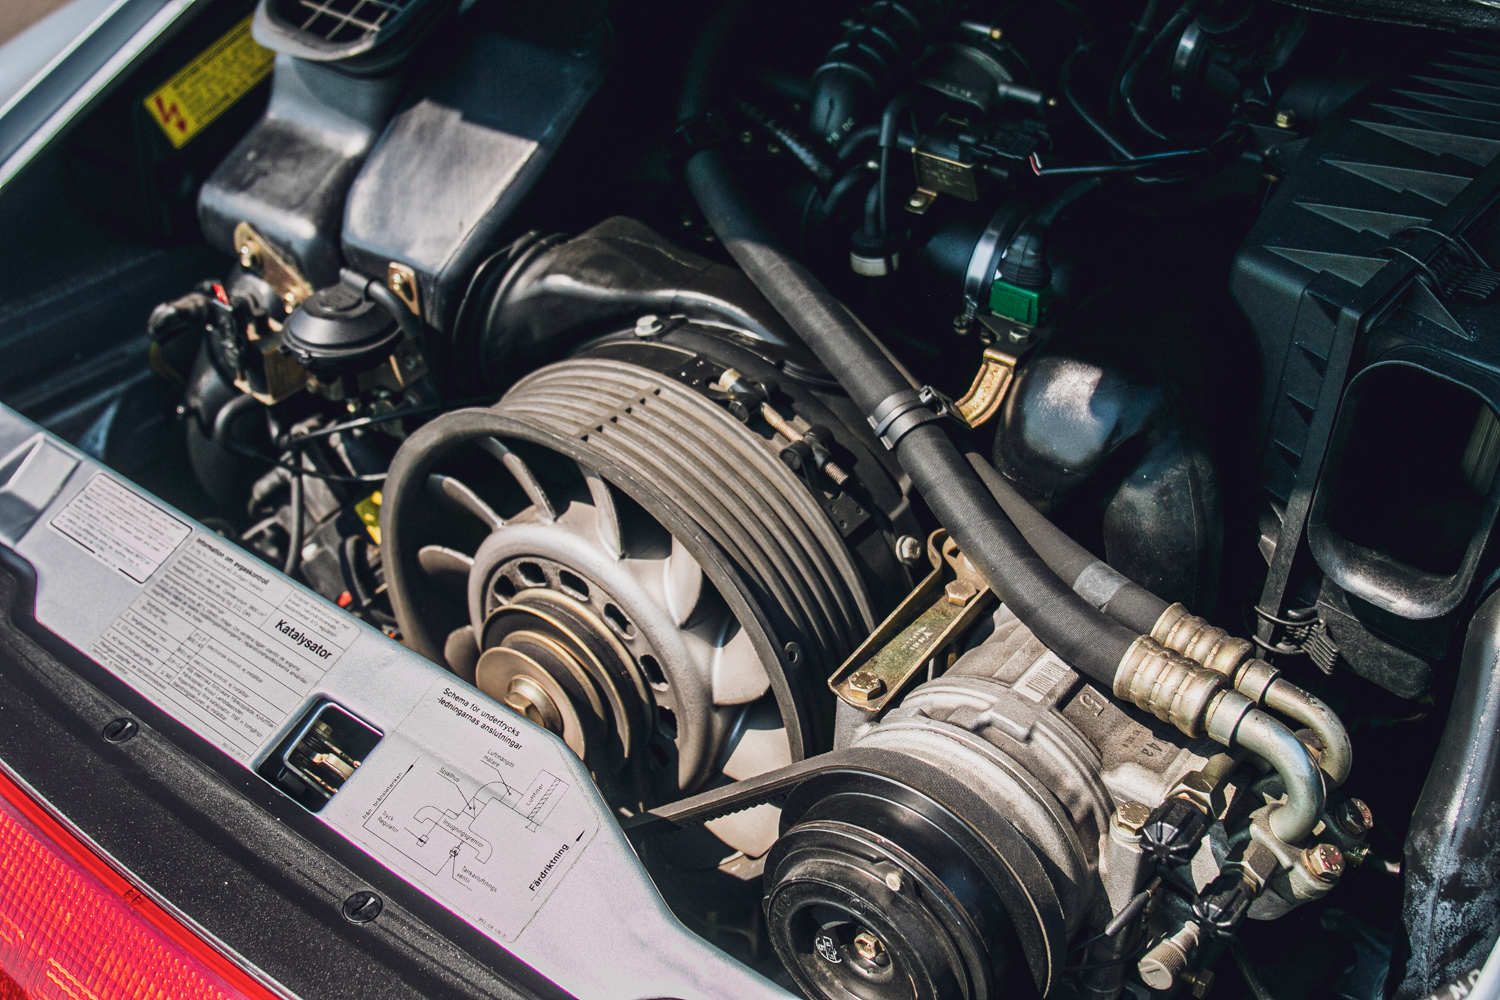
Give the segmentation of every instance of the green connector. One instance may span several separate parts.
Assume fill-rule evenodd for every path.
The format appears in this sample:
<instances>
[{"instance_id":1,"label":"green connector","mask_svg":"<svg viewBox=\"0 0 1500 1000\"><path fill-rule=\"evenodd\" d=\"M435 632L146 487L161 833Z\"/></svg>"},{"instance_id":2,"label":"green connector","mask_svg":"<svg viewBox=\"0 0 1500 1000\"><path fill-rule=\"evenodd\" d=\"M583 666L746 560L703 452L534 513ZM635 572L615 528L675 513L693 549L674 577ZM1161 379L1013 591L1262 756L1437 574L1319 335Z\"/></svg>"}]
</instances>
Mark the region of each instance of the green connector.
<instances>
[{"instance_id":1,"label":"green connector","mask_svg":"<svg viewBox=\"0 0 1500 1000\"><path fill-rule=\"evenodd\" d=\"M1052 293L1050 287L1035 289L1022 288L997 278L992 285L989 302L990 310L996 315L1029 325L1038 325L1045 319L1052 300Z\"/></svg>"}]
</instances>

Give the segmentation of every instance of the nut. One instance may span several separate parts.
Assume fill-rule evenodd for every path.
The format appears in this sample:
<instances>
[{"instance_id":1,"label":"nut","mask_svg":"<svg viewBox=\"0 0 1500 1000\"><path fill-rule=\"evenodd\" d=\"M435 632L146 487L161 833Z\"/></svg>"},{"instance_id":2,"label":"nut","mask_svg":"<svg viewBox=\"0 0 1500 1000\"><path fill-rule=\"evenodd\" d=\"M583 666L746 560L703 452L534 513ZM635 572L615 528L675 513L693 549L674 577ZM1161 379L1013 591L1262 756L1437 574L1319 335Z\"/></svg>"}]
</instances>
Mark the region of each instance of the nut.
<instances>
[{"instance_id":1,"label":"nut","mask_svg":"<svg viewBox=\"0 0 1500 1000\"><path fill-rule=\"evenodd\" d=\"M961 580L956 580L946 584L945 591L949 603L959 607L964 607L978 595L979 591L974 584Z\"/></svg>"},{"instance_id":2,"label":"nut","mask_svg":"<svg viewBox=\"0 0 1500 1000\"><path fill-rule=\"evenodd\" d=\"M1373 828L1373 815L1367 804L1357 798L1350 798L1339 807L1336 817L1337 824L1345 833L1352 837L1362 837Z\"/></svg>"},{"instance_id":3,"label":"nut","mask_svg":"<svg viewBox=\"0 0 1500 1000\"><path fill-rule=\"evenodd\" d=\"M1333 844L1321 843L1306 849L1303 854L1303 861L1308 870L1320 881L1329 882L1336 881L1342 873L1345 864L1342 852Z\"/></svg>"},{"instance_id":4,"label":"nut","mask_svg":"<svg viewBox=\"0 0 1500 1000\"><path fill-rule=\"evenodd\" d=\"M896 553L901 562L907 565L915 565L921 560L923 553L923 546L920 539L911 535L903 535L896 542Z\"/></svg>"},{"instance_id":5,"label":"nut","mask_svg":"<svg viewBox=\"0 0 1500 1000\"><path fill-rule=\"evenodd\" d=\"M868 930L862 930L853 937L853 946L856 953L866 960L872 962L880 961L884 957L885 951L884 945L874 933Z\"/></svg>"},{"instance_id":6,"label":"nut","mask_svg":"<svg viewBox=\"0 0 1500 1000\"><path fill-rule=\"evenodd\" d=\"M1181 980L1190 987L1192 995L1196 998L1203 998L1211 989L1214 979L1214 973L1209 969L1185 970L1181 975Z\"/></svg>"},{"instance_id":7,"label":"nut","mask_svg":"<svg viewBox=\"0 0 1500 1000\"><path fill-rule=\"evenodd\" d=\"M1137 836L1148 820L1152 812L1151 808L1140 802L1126 801L1120 804L1114 815L1114 823L1121 831L1132 836Z\"/></svg>"},{"instance_id":8,"label":"nut","mask_svg":"<svg viewBox=\"0 0 1500 1000\"><path fill-rule=\"evenodd\" d=\"M868 701L878 696L885 689L885 683L878 675L867 669L861 669L854 672L847 681L847 686L850 693L855 699Z\"/></svg>"}]
</instances>

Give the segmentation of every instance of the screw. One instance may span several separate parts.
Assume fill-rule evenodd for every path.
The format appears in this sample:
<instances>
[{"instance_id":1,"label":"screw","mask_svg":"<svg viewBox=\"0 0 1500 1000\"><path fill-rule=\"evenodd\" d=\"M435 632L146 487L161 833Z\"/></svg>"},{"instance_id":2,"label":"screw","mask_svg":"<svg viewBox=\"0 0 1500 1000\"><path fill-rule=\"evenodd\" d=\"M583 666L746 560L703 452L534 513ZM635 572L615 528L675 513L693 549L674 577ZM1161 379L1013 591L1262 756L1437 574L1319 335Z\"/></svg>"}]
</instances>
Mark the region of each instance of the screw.
<instances>
[{"instance_id":1,"label":"screw","mask_svg":"<svg viewBox=\"0 0 1500 1000\"><path fill-rule=\"evenodd\" d=\"M890 871L884 877L884 881L887 887L895 892L901 892L904 884L902 876L899 871Z\"/></svg>"},{"instance_id":2,"label":"screw","mask_svg":"<svg viewBox=\"0 0 1500 1000\"><path fill-rule=\"evenodd\" d=\"M1342 873L1344 866L1344 859L1341 851L1335 845L1323 843L1313 846L1303 852L1303 862L1312 875L1321 881L1328 882L1336 881Z\"/></svg>"},{"instance_id":3,"label":"screw","mask_svg":"<svg viewBox=\"0 0 1500 1000\"><path fill-rule=\"evenodd\" d=\"M921 540L911 535L903 535L896 542L896 553L901 562L907 565L915 565L922 559L923 549Z\"/></svg>"},{"instance_id":4,"label":"screw","mask_svg":"<svg viewBox=\"0 0 1500 1000\"><path fill-rule=\"evenodd\" d=\"M847 686L850 693L857 700L868 701L878 696L884 690L885 685L882 679L872 671L865 669L861 669L854 672L847 681Z\"/></svg>"},{"instance_id":5,"label":"screw","mask_svg":"<svg viewBox=\"0 0 1500 1000\"><path fill-rule=\"evenodd\" d=\"M1150 807L1142 803L1131 801L1120 803L1114 816L1114 823L1121 831L1133 836L1137 836L1148 821L1152 811Z\"/></svg>"},{"instance_id":6,"label":"screw","mask_svg":"<svg viewBox=\"0 0 1500 1000\"><path fill-rule=\"evenodd\" d=\"M1353 837L1361 837L1373 828L1373 815L1367 804L1357 798L1350 798L1342 804L1336 816L1338 825L1344 832Z\"/></svg>"},{"instance_id":7,"label":"screw","mask_svg":"<svg viewBox=\"0 0 1500 1000\"><path fill-rule=\"evenodd\" d=\"M649 314L638 317L634 330L636 336L642 338L651 338L662 331L663 325L659 317L653 314Z\"/></svg>"},{"instance_id":8,"label":"screw","mask_svg":"<svg viewBox=\"0 0 1500 1000\"><path fill-rule=\"evenodd\" d=\"M240 265L247 270L254 269L260 264L260 258L253 245L247 242L239 248L239 257Z\"/></svg>"},{"instance_id":9,"label":"screw","mask_svg":"<svg viewBox=\"0 0 1500 1000\"><path fill-rule=\"evenodd\" d=\"M946 584L945 593L950 604L960 607L965 607L978 595L979 589L972 583L960 580L956 580Z\"/></svg>"},{"instance_id":10,"label":"screw","mask_svg":"<svg viewBox=\"0 0 1500 1000\"><path fill-rule=\"evenodd\" d=\"M854 950L864 959L871 962L877 962L884 957L885 951L884 946L877 936L868 930L861 930L853 939Z\"/></svg>"},{"instance_id":11,"label":"screw","mask_svg":"<svg viewBox=\"0 0 1500 1000\"><path fill-rule=\"evenodd\" d=\"M1289 109L1278 111L1275 115L1274 122L1277 128L1288 129L1293 128L1297 123L1297 116L1295 112Z\"/></svg>"},{"instance_id":12,"label":"screw","mask_svg":"<svg viewBox=\"0 0 1500 1000\"><path fill-rule=\"evenodd\" d=\"M377 918L383 909L383 900L375 893L368 891L359 891L350 896L342 903L342 912L344 917L353 923L360 924L368 923Z\"/></svg>"},{"instance_id":13,"label":"screw","mask_svg":"<svg viewBox=\"0 0 1500 1000\"><path fill-rule=\"evenodd\" d=\"M123 743L134 737L139 732L139 724L133 719L126 717L121 717L112 720L103 727L102 736L107 742L115 744Z\"/></svg>"}]
</instances>

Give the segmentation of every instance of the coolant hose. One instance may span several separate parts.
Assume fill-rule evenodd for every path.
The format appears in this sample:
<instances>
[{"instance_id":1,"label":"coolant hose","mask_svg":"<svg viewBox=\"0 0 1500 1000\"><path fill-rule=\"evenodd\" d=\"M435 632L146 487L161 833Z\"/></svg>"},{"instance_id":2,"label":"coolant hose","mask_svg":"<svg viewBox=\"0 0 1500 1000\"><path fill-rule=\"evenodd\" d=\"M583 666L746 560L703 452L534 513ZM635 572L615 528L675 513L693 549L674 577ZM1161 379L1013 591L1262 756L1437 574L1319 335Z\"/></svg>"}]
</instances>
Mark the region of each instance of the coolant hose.
<instances>
[{"instance_id":1,"label":"coolant hose","mask_svg":"<svg viewBox=\"0 0 1500 1000\"><path fill-rule=\"evenodd\" d=\"M896 446L896 456L933 513L1016 616L1066 662L1098 681L1112 685L1119 665L1139 633L1105 616L1065 584L1029 545L943 430L929 423L905 431ZM873 340L806 266L787 253L745 201L722 154L712 149L697 153L686 165L685 174L690 189L713 230L739 266L848 392L861 411L870 415L889 400L912 389Z\"/></svg>"},{"instance_id":2,"label":"coolant hose","mask_svg":"<svg viewBox=\"0 0 1500 1000\"><path fill-rule=\"evenodd\" d=\"M1271 813L1269 822L1272 831L1283 843L1296 844L1306 837L1321 820L1325 804L1325 791L1322 774L1305 747L1287 727L1263 710L1250 709L1235 728L1232 745L1240 746L1269 763L1284 780L1287 802Z\"/></svg>"}]
</instances>

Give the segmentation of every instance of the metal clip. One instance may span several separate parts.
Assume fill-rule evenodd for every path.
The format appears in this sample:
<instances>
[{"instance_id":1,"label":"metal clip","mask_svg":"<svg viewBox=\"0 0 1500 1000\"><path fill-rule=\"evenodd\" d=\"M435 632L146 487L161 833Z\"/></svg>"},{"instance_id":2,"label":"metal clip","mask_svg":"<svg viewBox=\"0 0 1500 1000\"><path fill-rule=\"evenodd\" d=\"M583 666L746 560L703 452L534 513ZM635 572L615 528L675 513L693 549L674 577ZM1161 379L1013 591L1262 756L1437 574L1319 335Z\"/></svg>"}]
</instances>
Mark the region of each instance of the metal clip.
<instances>
[{"instance_id":1,"label":"metal clip","mask_svg":"<svg viewBox=\"0 0 1500 1000\"><path fill-rule=\"evenodd\" d=\"M969 563L947 533L939 529L928 538L928 557L935 568L830 677L829 686L842 701L872 714L882 711L929 661L979 617L989 604L992 595L987 582Z\"/></svg>"}]
</instances>

